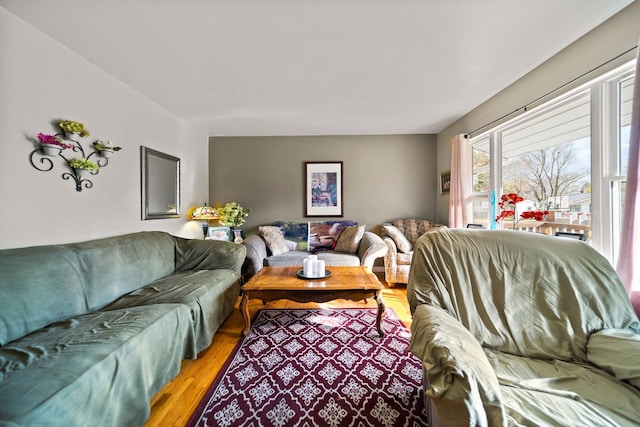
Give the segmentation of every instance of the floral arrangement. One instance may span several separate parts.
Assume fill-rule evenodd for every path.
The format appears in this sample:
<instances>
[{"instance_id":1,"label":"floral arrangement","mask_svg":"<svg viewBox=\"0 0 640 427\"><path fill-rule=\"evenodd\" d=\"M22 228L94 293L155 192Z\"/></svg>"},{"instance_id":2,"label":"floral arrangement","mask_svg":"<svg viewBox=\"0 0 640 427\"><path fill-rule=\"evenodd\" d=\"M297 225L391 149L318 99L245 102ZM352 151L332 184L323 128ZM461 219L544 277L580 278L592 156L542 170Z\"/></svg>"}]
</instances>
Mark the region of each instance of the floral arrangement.
<instances>
[{"instance_id":1,"label":"floral arrangement","mask_svg":"<svg viewBox=\"0 0 640 427\"><path fill-rule=\"evenodd\" d=\"M60 147L61 149L65 149L70 148L73 146L64 142L58 137L54 135L51 135L39 133L37 136L40 143L43 144L55 145Z\"/></svg>"},{"instance_id":2,"label":"floral arrangement","mask_svg":"<svg viewBox=\"0 0 640 427\"><path fill-rule=\"evenodd\" d=\"M512 219L514 228L517 226L518 221L518 217L516 213L516 204L524 201L524 198L515 193L510 193L501 195L501 200L497 205L503 210L496 218L496 222L499 222L504 219ZM536 210L534 211L525 211L520 214L519 218L524 219L534 219L537 221L543 221L545 217L550 212L547 210Z\"/></svg>"},{"instance_id":3,"label":"floral arrangement","mask_svg":"<svg viewBox=\"0 0 640 427\"><path fill-rule=\"evenodd\" d=\"M70 120L63 120L59 123L59 127L66 132L77 133L81 137L85 137L90 135L89 131L85 127L83 123Z\"/></svg>"},{"instance_id":4,"label":"floral arrangement","mask_svg":"<svg viewBox=\"0 0 640 427\"><path fill-rule=\"evenodd\" d=\"M98 170L99 166L95 163L86 159L87 158L82 158L78 159L72 159L69 161L69 165L71 168L78 169L85 169L89 171L91 171Z\"/></svg>"},{"instance_id":5,"label":"floral arrangement","mask_svg":"<svg viewBox=\"0 0 640 427\"><path fill-rule=\"evenodd\" d=\"M121 150L121 147L115 146L113 144L110 140L96 140L96 141L92 143L96 150L101 151L108 149L113 151L117 151Z\"/></svg>"},{"instance_id":6,"label":"floral arrangement","mask_svg":"<svg viewBox=\"0 0 640 427\"><path fill-rule=\"evenodd\" d=\"M236 202L231 202L220 208L216 209L218 213L218 220L220 224L224 226L237 227L243 224L250 211L250 210L244 208Z\"/></svg>"}]
</instances>

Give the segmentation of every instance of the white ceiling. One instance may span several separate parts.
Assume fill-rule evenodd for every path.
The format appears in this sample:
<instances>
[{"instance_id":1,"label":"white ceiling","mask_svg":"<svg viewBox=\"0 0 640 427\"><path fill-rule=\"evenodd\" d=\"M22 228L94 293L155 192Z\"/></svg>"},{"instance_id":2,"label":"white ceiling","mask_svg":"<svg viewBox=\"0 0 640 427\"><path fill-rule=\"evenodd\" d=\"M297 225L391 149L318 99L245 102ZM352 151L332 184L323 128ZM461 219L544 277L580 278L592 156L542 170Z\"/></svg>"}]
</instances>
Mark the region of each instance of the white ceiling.
<instances>
[{"instance_id":1,"label":"white ceiling","mask_svg":"<svg viewBox=\"0 0 640 427\"><path fill-rule=\"evenodd\" d=\"M209 135L317 135L437 133L633 1L628 0L244 0L0 0L0 5L35 26L172 113Z\"/></svg>"}]
</instances>

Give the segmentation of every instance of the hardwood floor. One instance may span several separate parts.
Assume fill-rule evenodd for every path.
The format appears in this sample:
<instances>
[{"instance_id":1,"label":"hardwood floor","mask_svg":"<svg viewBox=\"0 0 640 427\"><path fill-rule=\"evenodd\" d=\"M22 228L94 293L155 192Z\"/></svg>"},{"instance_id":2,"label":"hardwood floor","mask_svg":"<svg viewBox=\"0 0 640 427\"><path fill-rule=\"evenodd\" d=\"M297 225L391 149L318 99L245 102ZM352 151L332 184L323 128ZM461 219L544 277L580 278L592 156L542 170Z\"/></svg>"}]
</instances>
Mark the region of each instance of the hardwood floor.
<instances>
[{"instance_id":1,"label":"hardwood floor","mask_svg":"<svg viewBox=\"0 0 640 427\"><path fill-rule=\"evenodd\" d=\"M151 414L144 427L167 426L185 426L204 395L239 341L244 323L238 307L241 298L238 298L235 309L229 316L217 332L214 337L211 345L200 353L197 360L183 360L180 373L158 393L151 401ZM286 300L276 301L263 305L258 300L251 300L248 305L252 318L260 308L313 308L317 307L332 308L365 307L376 308L374 300L369 299L366 303L340 300L320 304L314 303L296 303ZM404 324L410 329L411 318L406 296L406 289L403 284L392 288L386 287L383 293L386 309L392 308Z\"/></svg>"}]
</instances>

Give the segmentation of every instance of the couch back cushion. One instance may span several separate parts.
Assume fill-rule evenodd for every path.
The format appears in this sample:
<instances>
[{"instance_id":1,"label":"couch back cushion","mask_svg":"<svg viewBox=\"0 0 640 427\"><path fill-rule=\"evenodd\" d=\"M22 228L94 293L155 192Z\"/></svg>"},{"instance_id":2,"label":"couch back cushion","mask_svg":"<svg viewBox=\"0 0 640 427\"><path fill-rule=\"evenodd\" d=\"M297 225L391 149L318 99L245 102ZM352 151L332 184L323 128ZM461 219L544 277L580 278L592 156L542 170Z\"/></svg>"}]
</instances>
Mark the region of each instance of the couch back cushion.
<instances>
[{"instance_id":1,"label":"couch back cushion","mask_svg":"<svg viewBox=\"0 0 640 427\"><path fill-rule=\"evenodd\" d=\"M414 248L407 297L412 310L419 304L425 303L441 307L461 322L484 346L517 355L548 359L586 362L586 345L590 333L606 328L639 329L640 325L625 290L610 263L593 248L581 241L519 231L444 229L439 232L423 234Z\"/></svg>"},{"instance_id":2,"label":"couch back cushion","mask_svg":"<svg viewBox=\"0 0 640 427\"><path fill-rule=\"evenodd\" d=\"M430 231L434 231L441 228L447 228L441 224L437 224L425 219L408 218L406 219L398 219L391 222L391 224L397 228L405 236L412 246L416 243L417 239L425 233Z\"/></svg>"},{"instance_id":3,"label":"couch back cushion","mask_svg":"<svg viewBox=\"0 0 640 427\"><path fill-rule=\"evenodd\" d=\"M65 246L52 245L45 246L0 250L0 346L57 321L66 319L88 312L82 275L78 265L75 253Z\"/></svg>"},{"instance_id":4,"label":"couch back cushion","mask_svg":"<svg viewBox=\"0 0 640 427\"><path fill-rule=\"evenodd\" d=\"M88 309L93 310L103 307L123 295L146 285L173 272L175 268L175 238L168 233L152 231L136 233L66 245L77 257L77 267L83 279L87 300Z\"/></svg>"}]
</instances>

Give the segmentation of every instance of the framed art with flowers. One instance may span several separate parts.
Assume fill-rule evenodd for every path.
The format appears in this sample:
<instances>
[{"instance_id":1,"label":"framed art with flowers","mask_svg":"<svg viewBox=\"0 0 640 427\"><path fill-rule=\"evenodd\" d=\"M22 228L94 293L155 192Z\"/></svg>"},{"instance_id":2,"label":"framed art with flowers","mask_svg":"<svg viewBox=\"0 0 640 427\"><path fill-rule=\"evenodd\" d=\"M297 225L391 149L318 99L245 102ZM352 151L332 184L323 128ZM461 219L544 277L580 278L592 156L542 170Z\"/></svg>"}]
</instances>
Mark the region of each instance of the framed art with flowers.
<instances>
[{"instance_id":1,"label":"framed art with flowers","mask_svg":"<svg viewBox=\"0 0 640 427\"><path fill-rule=\"evenodd\" d=\"M343 217L343 193L342 168L343 164L340 160L336 162L305 162L305 217Z\"/></svg>"}]
</instances>

